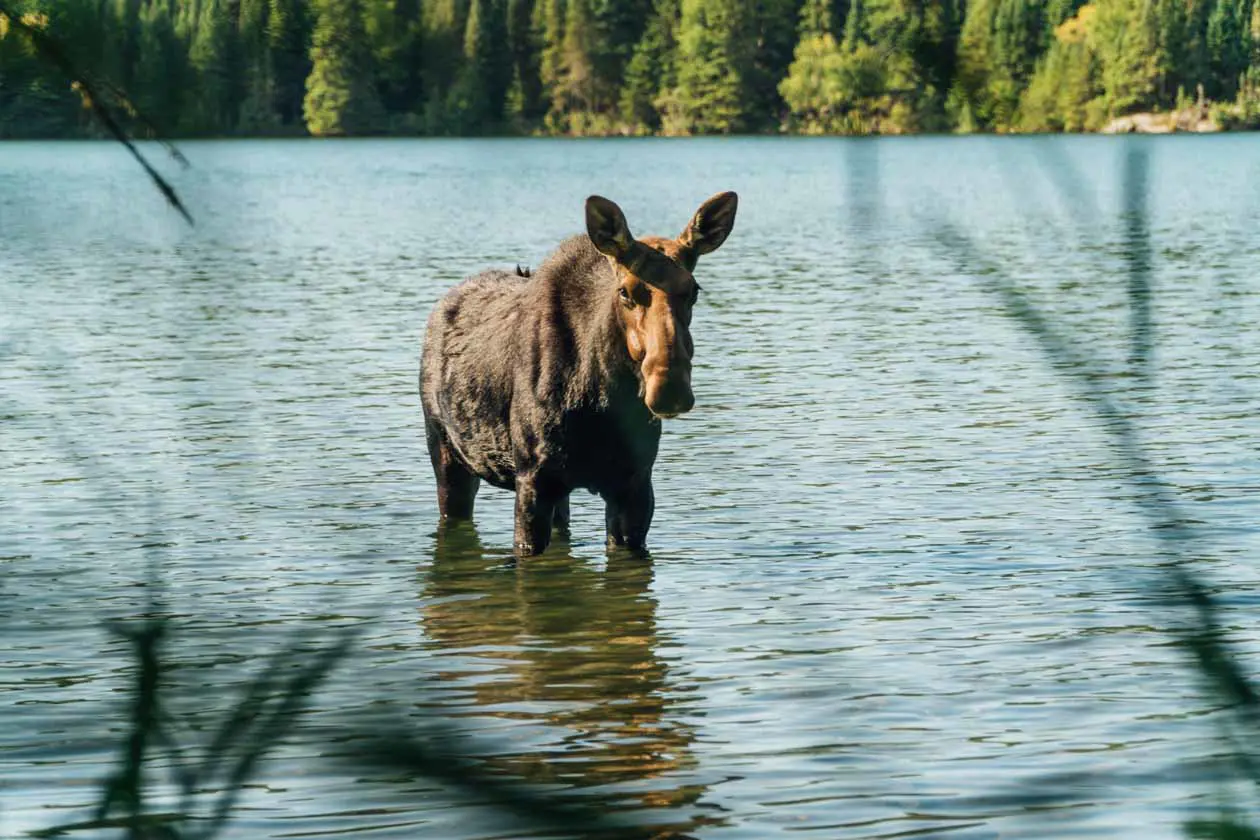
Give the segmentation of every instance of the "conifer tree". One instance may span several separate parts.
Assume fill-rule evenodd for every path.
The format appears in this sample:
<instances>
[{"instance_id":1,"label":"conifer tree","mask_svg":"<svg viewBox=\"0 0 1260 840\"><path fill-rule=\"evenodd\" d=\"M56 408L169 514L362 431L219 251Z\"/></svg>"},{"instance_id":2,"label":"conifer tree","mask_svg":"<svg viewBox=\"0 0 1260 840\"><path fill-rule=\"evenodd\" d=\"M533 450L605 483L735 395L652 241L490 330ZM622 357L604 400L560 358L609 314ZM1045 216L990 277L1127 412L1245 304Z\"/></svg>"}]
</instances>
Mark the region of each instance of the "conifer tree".
<instances>
[{"instance_id":1,"label":"conifer tree","mask_svg":"<svg viewBox=\"0 0 1260 840\"><path fill-rule=\"evenodd\" d=\"M468 7L467 0L424 0L423 9L424 36L422 73L428 130L432 133L449 133L453 127L445 113L451 90L462 69Z\"/></svg>"},{"instance_id":2,"label":"conifer tree","mask_svg":"<svg viewBox=\"0 0 1260 840\"><path fill-rule=\"evenodd\" d=\"M483 133L500 123L503 117L506 94L510 78L511 67L506 54L506 22L498 3L493 0L471 0L465 31L463 65L458 79L452 90L448 113L462 133Z\"/></svg>"},{"instance_id":3,"label":"conifer tree","mask_svg":"<svg viewBox=\"0 0 1260 840\"><path fill-rule=\"evenodd\" d=\"M237 30L239 6L222 0L207 0L196 19L189 59L197 77L187 126L197 134L227 134L235 129L245 88L244 64Z\"/></svg>"},{"instance_id":4,"label":"conifer tree","mask_svg":"<svg viewBox=\"0 0 1260 840\"><path fill-rule=\"evenodd\" d=\"M420 0L369 0L366 17L369 41L371 45L378 89L383 106L389 112L404 118L417 115L423 111L422 63L423 59L422 41L424 33Z\"/></svg>"},{"instance_id":5,"label":"conifer tree","mask_svg":"<svg viewBox=\"0 0 1260 840\"><path fill-rule=\"evenodd\" d=\"M797 21L801 11L801 0L760 0L750 5L745 15L747 31L736 33L736 38L744 43L741 48L747 55L742 81L745 96L744 109L746 128L754 130L778 127L784 103L778 91L778 82L784 78L793 59L793 53L797 40Z\"/></svg>"},{"instance_id":6,"label":"conifer tree","mask_svg":"<svg viewBox=\"0 0 1260 840\"><path fill-rule=\"evenodd\" d=\"M317 10L317 21L313 35L312 66L304 102L304 114L308 130L315 136L338 136L371 134L380 131L383 113L375 88L360 0L320 0Z\"/></svg>"},{"instance_id":7,"label":"conifer tree","mask_svg":"<svg viewBox=\"0 0 1260 840\"><path fill-rule=\"evenodd\" d=\"M665 128L672 133L736 133L745 127L745 91L741 69L747 67L748 54L739 38L744 31L743 4L736 0L682 0L677 53L677 84L668 100L664 117Z\"/></svg>"},{"instance_id":8,"label":"conifer tree","mask_svg":"<svg viewBox=\"0 0 1260 840\"><path fill-rule=\"evenodd\" d=\"M575 114L590 114L597 104L597 85L592 57L592 50L595 35L589 9L589 0L566 0L563 36L558 48L550 57L552 63L549 68L551 105L547 120L553 128L564 130L571 128L570 118Z\"/></svg>"},{"instance_id":9,"label":"conifer tree","mask_svg":"<svg viewBox=\"0 0 1260 840\"><path fill-rule=\"evenodd\" d=\"M537 0L531 18L531 29L539 49L540 100L544 101L546 109L550 111L555 98L555 92L563 76L563 44L565 28L566 8L566 0Z\"/></svg>"},{"instance_id":10,"label":"conifer tree","mask_svg":"<svg viewBox=\"0 0 1260 840\"><path fill-rule=\"evenodd\" d=\"M129 90L133 91L132 100L151 123L164 133L169 133L177 127L184 105L185 93L190 81L186 48L177 35L168 9L164 4L152 3L141 12L137 59L132 83Z\"/></svg>"},{"instance_id":11,"label":"conifer tree","mask_svg":"<svg viewBox=\"0 0 1260 840\"><path fill-rule=\"evenodd\" d=\"M627 123L653 131L658 130L661 124L658 102L662 92L672 90L676 85L677 43L680 9L678 0L657 0L651 19L627 66L620 102L622 117Z\"/></svg>"},{"instance_id":12,"label":"conifer tree","mask_svg":"<svg viewBox=\"0 0 1260 840\"><path fill-rule=\"evenodd\" d=\"M1097 12L1090 26L1088 42L1092 47L1098 63L1098 80L1102 95L1097 104L1101 114L1109 118L1148 109L1153 106L1159 72L1160 56L1154 25L1155 19L1153 7L1145 0L1096 0Z\"/></svg>"},{"instance_id":13,"label":"conifer tree","mask_svg":"<svg viewBox=\"0 0 1260 840\"><path fill-rule=\"evenodd\" d=\"M834 36L837 30L837 23L834 4L829 0L807 0L802 4L798 29L799 40L818 37L830 34Z\"/></svg>"},{"instance_id":14,"label":"conifer tree","mask_svg":"<svg viewBox=\"0 0 1260 840\"><path fill-rule=\"evenodd\" d=\"M269 10L267 18L267 46L273 85L273 108L283 126L295 126L303 121L303 103L307 79L311 71L311 39L313 31L313 12L305 0L269 0Z\"/></svg>"},{"instance_id":15,"label":"conifer tree","mask_svg":"<svg viewBox=\"0 0 1260 840\"><path fill-rule=\"evenodd\" d=\"M542 5L541 0L507 0L507 35L511 66L510 109L512 116L523 125L542 117L545 109L539 59L541 46L534 21L537 11Z\"/></svg>"},{"instance_id":16,"label":"conifer tree","mask_svg":"<svg viewBox=\"0 0 1260 840\"><path fill-rule=\"evenodd\" d=\"M1222 99L1232 99L1237 91L1239 80L1249 65L1251 56L1250 29L1251 10L1249 0L1218 0L1207 21L1206 42L1210 56L1211 78L1206 85L1209 96Z\"/></svg>"},{"instance_id":17,"label":"conifer tree","mask_svg":"<svg viewBox=\"0 0 1260 840\"><path fill-rule=\"evenodd\" d=\"M1001 129L1010 127L1016 123L1019 98L1033 72L1045 40L1045 13L1029 0L976 0L968 5L959 45L958 77L954 95L964 99L971 114L983 125ZM960 106L956 97L954 107Z\"/></svg>"}]
</instances>

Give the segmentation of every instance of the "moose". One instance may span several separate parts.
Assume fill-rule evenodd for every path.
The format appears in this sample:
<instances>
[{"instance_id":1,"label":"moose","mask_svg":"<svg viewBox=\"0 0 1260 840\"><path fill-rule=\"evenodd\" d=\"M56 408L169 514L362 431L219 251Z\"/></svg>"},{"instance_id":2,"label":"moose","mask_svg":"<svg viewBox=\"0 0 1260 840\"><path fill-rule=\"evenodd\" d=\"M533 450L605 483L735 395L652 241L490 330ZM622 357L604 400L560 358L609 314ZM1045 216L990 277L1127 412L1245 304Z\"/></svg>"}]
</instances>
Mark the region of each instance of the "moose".
<instances>
[{"instance_id":1,"label":"moose","mask_svg":"<svg viewBox=\"0 0 1260 840\"><path fill-rule=\"evenodd\" d=\"M471 519L480 480L515 493L514 549L518 556L541 554L550 543L553 530L568 533L571 491L584 488L604 499L607 546L643 551L654 510L652 475L664 420L693 408L691 318L700 289L692 273L699 257L720 247L732 230L737 208L737 194L724 191L703 203L677 238L633 238L622 210L609 199L593 194L585 202L586 234L569 237L534 271L489 270L469 278L450 290L436 305L428 319L421 357L419 384L427 444L435 475L441 520Z\"/></svg>"}]
</instances>

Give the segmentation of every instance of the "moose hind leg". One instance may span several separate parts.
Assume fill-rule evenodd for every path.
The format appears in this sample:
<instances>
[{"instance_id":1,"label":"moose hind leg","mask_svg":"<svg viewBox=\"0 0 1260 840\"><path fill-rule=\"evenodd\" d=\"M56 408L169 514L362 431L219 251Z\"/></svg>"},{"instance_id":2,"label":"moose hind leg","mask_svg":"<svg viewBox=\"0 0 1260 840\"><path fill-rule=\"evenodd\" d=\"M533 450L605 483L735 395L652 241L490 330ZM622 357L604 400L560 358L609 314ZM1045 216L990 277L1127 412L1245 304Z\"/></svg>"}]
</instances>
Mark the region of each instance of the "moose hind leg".
<instances>
[{"instance_id":1,"label":"moose hind leg","mask_svg":"<svg viewBox=\"0 0 1260 840\"><path fill-rule=\"evenodd\" d=\"M606 515L607 543L609 547L622 546L637 550L645 549L646 536L650 527L654 511L654 495L650 479L636 484L606 498Z\"/></svg>"},{"instance_id":2,"label":"moose hind leg","mask_svg":"<svg viewBox=\"0 0 1260 840\"><path fill-rule=\"evenodd\" d=\"M481 481L461 462L440 426L434 422L426 421L426 437L436 480L439 511L442 519L472 519L475 498Z\"/></svg>"},{"instance_id":3,"label":"moose hind leg","mask_svg":"<svg viewBox=\"0 0 1260 840\"><path fill-rule=\"evenodd\" d=\"M568 536L570 529L570 497L566 494L555 503L553 515L553 527L556 532L564 536Z\"/></svg>"}]
</instances>

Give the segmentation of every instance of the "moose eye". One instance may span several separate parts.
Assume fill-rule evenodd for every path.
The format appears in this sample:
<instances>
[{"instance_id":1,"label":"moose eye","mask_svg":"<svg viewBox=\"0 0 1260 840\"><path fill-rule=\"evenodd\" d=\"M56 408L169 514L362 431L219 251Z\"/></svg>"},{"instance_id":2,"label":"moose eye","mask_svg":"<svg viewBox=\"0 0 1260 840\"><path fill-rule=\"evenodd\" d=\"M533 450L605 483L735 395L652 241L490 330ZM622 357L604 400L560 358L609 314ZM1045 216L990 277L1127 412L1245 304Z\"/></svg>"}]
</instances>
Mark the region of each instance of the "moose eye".
<instances>
[{"instance_id":1,"label":"moose eye","mask_svg":"<svg viewBox=\"0 0 1260 840\"><path fill-rule=\"evenodd\" d=\"M634 304L632 297L628 289L623 285L619 290L619 296L622 303L628 307L632 307Z\"/></svg>"}]
</instances>

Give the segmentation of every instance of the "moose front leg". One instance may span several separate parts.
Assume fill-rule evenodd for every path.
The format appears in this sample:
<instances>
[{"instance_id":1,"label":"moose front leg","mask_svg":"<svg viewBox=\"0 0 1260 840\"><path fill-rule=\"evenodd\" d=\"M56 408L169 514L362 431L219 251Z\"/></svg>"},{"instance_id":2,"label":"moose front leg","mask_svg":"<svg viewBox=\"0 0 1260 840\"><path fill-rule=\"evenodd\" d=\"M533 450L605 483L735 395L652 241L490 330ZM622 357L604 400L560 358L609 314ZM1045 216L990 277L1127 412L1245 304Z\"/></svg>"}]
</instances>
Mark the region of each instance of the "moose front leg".
<instances>
[{"instance_id":1,"label":"moose front leg","mask_svg":"<svg viewBox=\"0 0 1260 840\"><path fill-rule=\"evenodd\" d=\"M643 550L654 511L654 496L650 477L645 477L642 481L638 481L619 492L606 497L606 526L608 547L623 546L635 550Z\"/></svg>"},{"instance_id":2,"label":"moose front leg","mask_svg":"<svg viewBox=\"0 0 1260 840\"><path fill-rule=\"evenodd\" d=\"M516 483L515 525L514 543L516 554L523 556L539 555L546 549L550 541L556 505L563 498L563 494L556 492L536 476L517 476Z\"/></svg>"}]
</instances>

